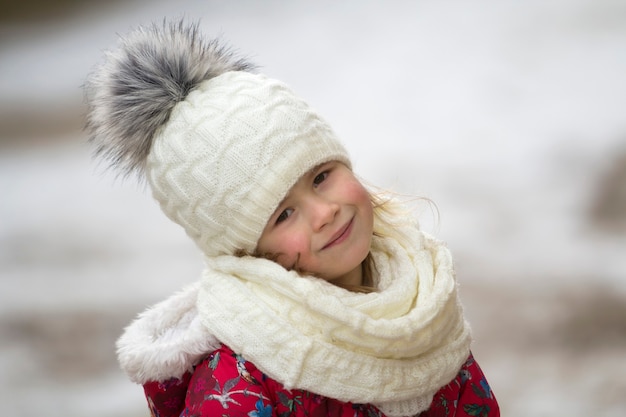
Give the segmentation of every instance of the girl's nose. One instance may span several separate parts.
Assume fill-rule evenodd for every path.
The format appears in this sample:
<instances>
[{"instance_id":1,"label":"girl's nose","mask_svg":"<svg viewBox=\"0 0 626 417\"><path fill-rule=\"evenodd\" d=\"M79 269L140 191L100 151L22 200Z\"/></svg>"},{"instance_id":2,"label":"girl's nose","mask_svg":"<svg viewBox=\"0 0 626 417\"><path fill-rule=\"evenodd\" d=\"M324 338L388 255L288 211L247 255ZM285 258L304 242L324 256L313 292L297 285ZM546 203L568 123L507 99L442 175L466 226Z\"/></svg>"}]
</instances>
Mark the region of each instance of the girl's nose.
<instances>
[{"instance_id":1,"label":"girl's nose","mask_svg":"<svg viewBox=\"0 0 626 417\"><path fill-rule=\"evenodd\" d=\"M333 222L339 210L339 205L336 203L320 197L314 197L310 203L311 223L313 230L317 231L321 229L326 225Z\"/></svg>"}]
</instances>

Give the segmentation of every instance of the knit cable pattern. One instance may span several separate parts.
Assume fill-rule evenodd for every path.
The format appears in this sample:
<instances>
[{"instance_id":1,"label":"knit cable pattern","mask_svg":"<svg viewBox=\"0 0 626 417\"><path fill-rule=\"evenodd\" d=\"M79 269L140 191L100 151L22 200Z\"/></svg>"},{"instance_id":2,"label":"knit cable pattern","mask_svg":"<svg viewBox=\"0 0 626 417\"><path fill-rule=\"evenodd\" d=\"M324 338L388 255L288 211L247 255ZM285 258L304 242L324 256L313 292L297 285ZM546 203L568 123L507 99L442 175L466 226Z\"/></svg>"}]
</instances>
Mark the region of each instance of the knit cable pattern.
<instances>
[{"instance_id":1,"label":"knit cable pattern","mask_svg":"<svg viewBox=\"0 0 626 417\"><path fill-rule=\"evenodd\" d=\"M444 245L414 229L411 233L414 247L409 250L390 238L374 238L373 255L381 276L379 292L367 294L352 293L321 280L286 271L273 262L261 259L224 256L208 259L198 299L198 309L202 322L221 341L244 356L265 373L290 388L299 388L344 401L374 404L390 416L413 415L429 407L434 392L453 379L468 356L471 337L469 326L463 317L449 251Z\"/></svg>"},{"instance_id":2,"label":"knit cable pattern","mask_svg":"<svg viewBox=\"0 0 626 417\"><path fill-rule=\"evenodd\" d=\"M147 177L155 198L167 216L183 227L207 256L231 254L238 250L253 252L268 219L291 187L302 175L320 164L334 160L350 165L347 153L326 122L303 101L296 96L283 84L260 75L243 72L229 72L204 82L175 107L168 122L155 138L147 163Z\"/></svg>"}]
</instances>

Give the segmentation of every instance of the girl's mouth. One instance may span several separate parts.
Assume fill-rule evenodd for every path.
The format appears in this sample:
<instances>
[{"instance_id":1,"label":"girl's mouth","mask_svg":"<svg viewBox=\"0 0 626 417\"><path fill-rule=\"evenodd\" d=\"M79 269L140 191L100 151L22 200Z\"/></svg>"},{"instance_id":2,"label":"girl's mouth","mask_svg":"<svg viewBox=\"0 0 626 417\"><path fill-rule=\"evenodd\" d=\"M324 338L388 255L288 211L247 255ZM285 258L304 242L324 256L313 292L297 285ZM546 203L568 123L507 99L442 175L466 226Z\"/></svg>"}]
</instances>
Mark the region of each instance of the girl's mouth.
<instances>
[{"instance_id":1,"label":"girl's mouth","mask_svg":"<svg viewBox=\"0 0 626 417\"><path fill-rule=\"evenodd\" d=\"M336 233L333 235L329 241L322 249L326 249L339 244L346 240L349 236L352 230L354 218L353 218Z\"/></svg>"}]
</instances>

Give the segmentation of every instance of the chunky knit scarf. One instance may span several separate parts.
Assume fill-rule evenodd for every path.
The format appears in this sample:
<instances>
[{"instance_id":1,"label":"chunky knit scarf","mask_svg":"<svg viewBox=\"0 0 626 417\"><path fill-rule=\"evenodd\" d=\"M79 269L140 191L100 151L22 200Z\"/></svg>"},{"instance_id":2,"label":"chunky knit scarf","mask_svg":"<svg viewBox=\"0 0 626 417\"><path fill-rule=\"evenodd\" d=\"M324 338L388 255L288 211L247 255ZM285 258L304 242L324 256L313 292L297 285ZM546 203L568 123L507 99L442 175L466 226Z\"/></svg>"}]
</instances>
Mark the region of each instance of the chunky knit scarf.
<instances>
[{"instance_id":1,"label":"chunky knit scarf","mask_svg":"<svg viewBox=\"0 0 626 417\"><path fill-rule=\"evenodd\" d=\"M469 354L470 331L457 296L457 288L450 253L444 245L414 228L403 230L404 239L374 237L372 251L377 273L377 293L353 293L316 278L299 276L296 272L289 272L269 260L247 257L222 256L209 258L201 282L148 311L129 327L118 343L119 358L122 366L136 383L179 376L221 343L226 344L287 388L305 389L338 400L373 404L390 417L414 415L428 408L435 392L454 378Z\"/></svg>"}]
</instances>

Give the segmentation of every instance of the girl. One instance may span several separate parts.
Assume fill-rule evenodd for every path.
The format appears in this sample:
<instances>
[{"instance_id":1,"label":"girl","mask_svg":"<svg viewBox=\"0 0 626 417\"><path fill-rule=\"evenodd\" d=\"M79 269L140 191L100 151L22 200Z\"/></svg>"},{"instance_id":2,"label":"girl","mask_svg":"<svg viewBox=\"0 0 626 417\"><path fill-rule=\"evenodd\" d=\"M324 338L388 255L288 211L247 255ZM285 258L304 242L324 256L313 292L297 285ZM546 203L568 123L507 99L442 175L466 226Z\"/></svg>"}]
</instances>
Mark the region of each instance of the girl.
<instances>
[{"instance_id":1,"label":"girl","mask_svg":"<svg viewBox=\"0 0 626 417\"><path fill-rule=\"evenodd\" d=\"M143 384L152 416L411 416L499 416L498 405L480 369L470 353L470 330L458 299L450 254L444 245L421 232L394 201L377 201L354 176L348 154L325 121L283 84L254 72L254 66L214 41L203 41L196 26L181 22L139 29L127 37L87 79L86 96L89 110L87 128L98 152L126 174L136 173L145 178L165 214L184 229L202 251L207 265L199 281L141 314L117 341L120 365L135 383Z\"/></svg>"}]
</instances>

